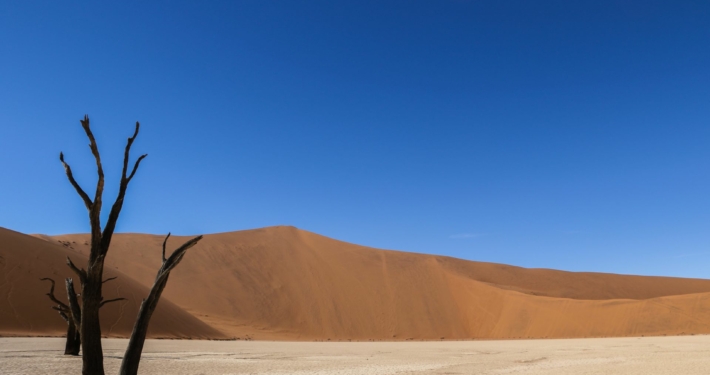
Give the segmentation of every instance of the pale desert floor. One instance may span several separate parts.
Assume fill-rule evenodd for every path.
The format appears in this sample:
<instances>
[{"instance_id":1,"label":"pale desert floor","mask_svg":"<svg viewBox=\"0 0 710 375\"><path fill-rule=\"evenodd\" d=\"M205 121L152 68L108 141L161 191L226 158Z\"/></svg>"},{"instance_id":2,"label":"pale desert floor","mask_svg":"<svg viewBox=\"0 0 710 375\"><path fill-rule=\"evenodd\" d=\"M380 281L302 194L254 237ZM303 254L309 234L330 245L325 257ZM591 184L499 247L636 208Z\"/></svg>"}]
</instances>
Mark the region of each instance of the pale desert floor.
<instances>
[{"instance_id":1,"label":"pale desert floor","mask_svg":"<svg viewBox=\"0 0 710 375\"><path fill-rule=\"evenodd\" d=\"M147 340L140 369L142 374L357 374L368 375L391 374L656 374L710 374L710 336L682 336L676 337L572 339L550 340L425 342L297 342L221 341L189 341ZM62 356L63 339L47 338L0 338L0 374L80 374L80 359ZM105 339L105 346L107 374L116 373L126 340L118 339Z\"/></svg>"}]
</instances>

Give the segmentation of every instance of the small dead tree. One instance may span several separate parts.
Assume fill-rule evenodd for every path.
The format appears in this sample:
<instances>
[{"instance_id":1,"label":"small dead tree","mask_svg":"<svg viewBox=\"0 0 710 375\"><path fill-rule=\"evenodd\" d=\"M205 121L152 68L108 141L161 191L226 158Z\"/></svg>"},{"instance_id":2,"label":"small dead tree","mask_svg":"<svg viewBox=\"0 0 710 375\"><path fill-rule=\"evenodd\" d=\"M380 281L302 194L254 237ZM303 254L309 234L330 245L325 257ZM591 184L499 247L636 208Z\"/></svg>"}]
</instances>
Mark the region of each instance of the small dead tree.
<instances>
[{"instance_id":1,"label":"small dead tree","mask_svg":"<svg viewBox=\"0 0 710 375\"><path fill-rule=\"evenodd\" d=\"M194 246L197 242L201 240L202 236L195 237L184 244L172 253L170 257L166 259L165 255L166 251L166 245L170 234L169 232L163 243L162 252L162 265L157 274L155 281L147 298L142 301L137 319L134 326L121 366L119 375L136 375L138 371L142 351L147 332L149 322L164 288L166 286L170 272L180 263L188 249Z\"/></svg>"},{"instance_id":2,"label":"small dead tree","mask_svg":"<svg viewBox=\"0 0 710 375\"><path fill-rule=\"evenodd\" d=\"M141 155L136 161L130 173L128 169L131 147L139 132L140 124L136 122L134 134L128 138L124 153L123 167L117 196L114 202L103 230L100 218L104 185L104 175L99 151L87 115L80 122L90 142L89 146L96 162L98 178L93 201L75 180L70 166L65 162L63 152L59 155L69 181L81 198L88 211L91 230L91 241L89 257L86 269L78 267L67 257L67 264L77 275L81 284L81 308L74 292L72 279L67 279L67 289L71 311L81 316L80 320L73 318L79 330L82 344L82 375L104 375L99 309L106 304L120 299L104 301L102 293L104 264L122 207L127 189L141 162L148 154ZM167 280L170 270L179 263L185 251L196 244L200 236L189 241L179 248L176 253L184 248L178 260L172 262L170 267L166 268L166 261L160 271L166 271L161 285L154 285L148 298L141 306L139 317L133 332L140 337L143 328L147 329L148 322ZM139 361L145 334L142 339L135 339L134 348L140 342L138 356ZM137 371L137 361L134 367Z\"/></svg>"},{"instance_id":3,"label":"small dead tree","mask_svg":"<svg viewBox=\"0 0 710 375\"><path fill-rule=\"evenodd\" d=\"M52 278L41 278L42 281L50 281L51 285L49 293L45 294L57 305L51 307L56 310L61 317L66 321L68 327L66 337L65 350L64 354L69 355L78 356L81 348L81 341L78 329L78 325L75 323L74 316L70 307L66 304L56 298L54 294L55 282Z\"/></svg>"},{"instance_id":4,"label":"small dead tree","mask_svg":"<svg viewBox=\"0 0 710 375\"><path fill-rule=\"evenodd\" d=\"M51 307L66 321L68 326L67 331L65 349L65 355L69 355L78 356L80 352L81 342L79 327L80 327L81 315L80 305L78 302L78 297L75 292L72 279L67 279L66 284L69 306L56 298L54 294L55 282L52 278L41 278L40 281L50 281L51 285L49 293L45 294L57 305ZM117 298L105 301L103 305L110 302L125 300L125 298ZM118 277L113 277L103 281L105 283Z\"/></svg>"}]
</instances>

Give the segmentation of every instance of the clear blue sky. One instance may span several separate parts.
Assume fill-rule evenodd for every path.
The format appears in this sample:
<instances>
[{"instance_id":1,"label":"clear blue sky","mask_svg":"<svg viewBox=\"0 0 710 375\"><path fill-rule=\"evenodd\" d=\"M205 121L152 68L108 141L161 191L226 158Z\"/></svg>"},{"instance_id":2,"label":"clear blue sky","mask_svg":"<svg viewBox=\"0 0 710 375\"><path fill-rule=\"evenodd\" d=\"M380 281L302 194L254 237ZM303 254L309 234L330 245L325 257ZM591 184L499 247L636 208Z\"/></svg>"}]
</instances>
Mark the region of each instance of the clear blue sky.
<instances>
[{"instance_id":1,"label":"clear blue sky","mask_svg":"<svg viewBox=\"0 0 710 375\"><path fill-rule=\"evenodd\" d=\"M53 234L89 231L84 206L66 180L57 156L62 150L86 189L92 191L96 172L78 119L89 113L109 177L106 200L113 201L124 143L137 119L144 125L133 152L149 154L131 186L119 225L119 231L184 234L217 232L286 224L358 244L525 266L641 274L710 277L710 2L602 1L317 1L73 2L0 2L0 226L24 232Z\"/></svg>"}]
</instances>

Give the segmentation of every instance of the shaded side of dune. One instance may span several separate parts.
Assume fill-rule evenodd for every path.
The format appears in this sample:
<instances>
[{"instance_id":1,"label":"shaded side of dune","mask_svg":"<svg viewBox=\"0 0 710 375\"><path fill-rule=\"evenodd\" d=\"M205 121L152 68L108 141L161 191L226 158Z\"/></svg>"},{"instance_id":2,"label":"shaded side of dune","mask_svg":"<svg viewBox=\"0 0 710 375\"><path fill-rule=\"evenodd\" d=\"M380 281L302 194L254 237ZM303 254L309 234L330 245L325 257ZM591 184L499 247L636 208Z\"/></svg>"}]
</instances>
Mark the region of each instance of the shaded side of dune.
<instances>
[{"instance_id":1,"label":"shaded side of dune","mask_svg":"<svg viewBox=\"0 0 710 375\"><path fill-rule=\"evenodd\" d=\"M69 242L64 246L5 229L0 227L0 336L60 336L66 333L66 324L51 307L53 305L46 295L50 286L49 282L38 280L44 277L53 278L58 284L54 294L61 300L67 300L63 282L66 277L75 277L66 265L66 259L69 255L77 265L84 266L87 261L86 257L74 251L70 247L77 244ZM105 278L114 277L119 278L104 285L104 298L109 299L123 297L129 300L108 304L102 308L101 317L102 334L112 337L129 337L141 301L148 293L149 288L133 280L130 276L109 267L105 273ZM167 298L163 298L153 316L149 330L149 337L180 338L223 338L222 333L201 321L174 304Z\"/></svg>"}]
</instances>

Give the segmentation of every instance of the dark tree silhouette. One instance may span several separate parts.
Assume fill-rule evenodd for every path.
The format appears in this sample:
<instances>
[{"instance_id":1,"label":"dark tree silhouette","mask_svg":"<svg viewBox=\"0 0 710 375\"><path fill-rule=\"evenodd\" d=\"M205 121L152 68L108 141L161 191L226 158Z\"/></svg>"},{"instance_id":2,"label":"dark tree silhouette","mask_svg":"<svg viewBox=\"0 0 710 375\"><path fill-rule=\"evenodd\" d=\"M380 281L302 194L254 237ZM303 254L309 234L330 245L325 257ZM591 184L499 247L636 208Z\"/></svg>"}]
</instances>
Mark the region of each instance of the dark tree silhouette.
<instances>
[{"instance_id":1,"label":"dark tree silhouette","mask_svg":"<svg viewBox=\"0 0 710 375\"><path fill-rule=\"evenodd\" d=\"M65 349L65 355L79 356L81 345L80 332L79 330L81 318L81 311L77 296L75 292L72 279L67 279L66 282L68 305L57 299L54 294L55 282L52 278L41 278L40 281L50 281L51 285L49 293L45 294L57 305L51 307L66 321L68 326L67 331ZM125 300L125 298L116 298L102 302L102 306L110 302ZM116 276L103 281L103 283L116 279Z\"/></svg>"},{"instance_id":2,"label":"dark tree silhouette","mask_svg":"<svg viewBox=\"0 0 710 375\"><path fill-rule=\"evenodd\" d=\"M91 230L91 241L89 257L86 269L78 267L67 257L67 264L77 275L81 284L81 308L74 292L72 279L67 279L67 290L72 314L76 325L79 329L82 346L82 375L104 375L103 358L99 313L100 307L116 300L104 300L102 293L104 263L123 204L126 191L140 164L147 154L141 155L135 162L129 175L128 170L131 147L139 132L140 125L137 121L134 133L127 141L124 153L123 165L118 194L112 207L105 225L102 230L100 218L104 185L104 175L99 150L90 127L90 119L86 115L80 123L90 141L89 146L96 162L98 178L93 201L74 179L71 168L64 160L64 155L60 152L60 158L69 181L81 198L88 211ZM145 334L149 320L167 280L169 273L179 262L187 249L195 245L201 239L201 235L189 241L182 246L163 264L149 296L143 303L130 342L135 344L129 346L130 354L138 350L138 355L131 354L136 362L134 366L131 360L124 359L122 367L137 369ZM177 253L181 253L177 258L173 259ZM142 338L133 339L134 335ZM75 318L79 315L80 319Z\"/></svg>"},{"instance_id":3,"label":"dark tree silhouette","mask_svg":"<svg viewBox=\"0 0 710 375\"><path fill-rule=\"evenodd\" d=\"M66 304L56 298L54 294L55 282L52 278L41 278L42 281L50 281L51 285L49 293L45 294L57 305L51 307L56 310L61 317L65 320L68 326L67 331L64 355L69 355L78 356L80 351L81 343L79 332L77 328L71 308Z\"/></svg>"},{"instance_id":4,"label":"dark tree silhouette","mask_svg":"<svg viewBox=\"0 0 710 375\"><path fill-rule=\"evenodd\" d=\"M138 158L129 176L127 173L130 149L138 133L140 124L136 123L134 135L129 138L125 149L123 166L118 195L110 212L106 225L102 230L100 217L104 184L104 173L97 144L90 128L89 117L85 116L81 124L90 142L89 146L96 162L98 175L96 190L93 201L74 179L71 168L64 160L64 155L60 152L60 158L69 181L81 198L88 211L91 230L91 242L89 258L86 270L75 266L71 260L67 257L67 264L77 275L81 284L81 294L82 298L81 319L77 321L83 346L82 358L83 362L82 371L84 375L104 375L99 309L103 301L102 291L104 263L121 209L128 185L138 169L140 162L148 155L143 155ZM70 305L73 311L77 310L78 304L75 297L68 289Z\"/></svg>"},{"instance_id":5,"label":"dark tree silhouette","mask_svg":"<svg viewBox=\"0 0 710 375\"><path fill-rule=\"evenodd\" d=\"M161 294L167 283L170 272L180 263L188 249L194 246L203 236L193 238L174 251L170 257L166 259L165 256L166 245L170 234L169 232L163 243L162 258L162 265L158 272L153 286L147 298L143 300L121 366L120 371L120 375L133 375L137 374L142 351L147 332L149 321L156 307Z\"/></svg>"}]
</instances>

